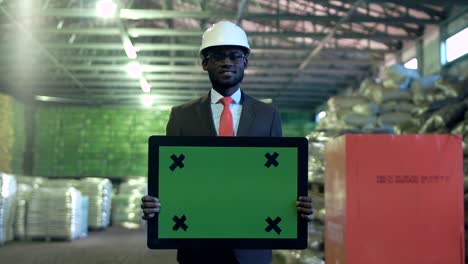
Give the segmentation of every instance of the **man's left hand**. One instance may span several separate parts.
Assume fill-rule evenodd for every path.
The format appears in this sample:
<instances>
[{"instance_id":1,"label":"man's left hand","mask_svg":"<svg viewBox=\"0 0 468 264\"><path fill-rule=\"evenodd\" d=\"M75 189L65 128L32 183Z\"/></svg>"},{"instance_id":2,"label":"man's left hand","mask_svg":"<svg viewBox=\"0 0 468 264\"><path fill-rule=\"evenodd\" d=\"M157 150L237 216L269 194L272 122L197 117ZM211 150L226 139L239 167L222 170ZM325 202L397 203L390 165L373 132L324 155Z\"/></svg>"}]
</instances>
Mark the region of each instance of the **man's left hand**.
<instances>
[{"instance_id":1,"label":"man's left hand","mask_svg":"<svg viewBox=\"0 0 468 264\"><path fill-rule=\"evenodd\" d=\"M300 196L297 202L296 203L298 212L301 213L301 217L307 219L307 221L311 221L313 218L312 213L313 215L313 201L311 197L307 196Z\"/></svg>"}]
</instances>

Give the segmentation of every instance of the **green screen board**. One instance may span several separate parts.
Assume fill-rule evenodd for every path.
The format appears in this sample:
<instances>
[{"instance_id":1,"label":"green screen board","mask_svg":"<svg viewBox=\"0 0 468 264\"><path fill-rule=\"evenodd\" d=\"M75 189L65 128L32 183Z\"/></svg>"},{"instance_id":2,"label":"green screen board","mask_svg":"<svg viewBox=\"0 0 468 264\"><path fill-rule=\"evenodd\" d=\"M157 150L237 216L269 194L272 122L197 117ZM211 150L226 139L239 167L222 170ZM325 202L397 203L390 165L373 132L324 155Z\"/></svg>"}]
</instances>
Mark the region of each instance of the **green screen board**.
<instances>
[{"instance_id":1,"label":"green screen board","mask_svg":"<svg viewBox=\"0 0 468 264\"><path fill-rule=\"evenodd\" d=\"M181 246L209 246L241 248L305 248L306 238L306 222L297 214L296 203L298 196L307 195L307 139L297 138L183 137L156 137L150 138L149 173L149 194L160 198L161 210L154 222L149 221L148 242L149 248L177 248Z\"/></svg>"}]
</instances>

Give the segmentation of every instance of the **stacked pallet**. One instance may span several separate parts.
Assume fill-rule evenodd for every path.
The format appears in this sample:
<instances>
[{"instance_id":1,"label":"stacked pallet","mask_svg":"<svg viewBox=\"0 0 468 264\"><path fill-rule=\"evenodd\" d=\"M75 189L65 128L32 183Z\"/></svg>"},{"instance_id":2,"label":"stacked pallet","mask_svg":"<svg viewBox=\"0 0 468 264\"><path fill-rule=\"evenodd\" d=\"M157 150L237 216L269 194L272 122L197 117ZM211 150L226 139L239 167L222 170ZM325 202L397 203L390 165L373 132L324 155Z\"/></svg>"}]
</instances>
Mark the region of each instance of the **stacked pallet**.
<instances>
[{"instance_id":1,"label":"stacked pallet","mask_svg":"<svg viewBox=\"0 0 468 264\"><path fill-rule=\"evenodd\" d=\"M17 185L15 176L7 174L0 172L0 246L7 242L13 240L14 236L13 225L14 221L15 209L15 202Z\"/></svg>"},{"instance_id":2,"label":"stacked pallet","mask_svg":"<svg viewBox=\"0 0 468 264\"><path fill-rule=\"evenodd\" d=\"M72 187L56 187L45 184L40 188L34 189L31 194L28 206L27 217L27 237L31 239L47 239L73 240L81 237L81 230L82 225L81 221L83 212L82 209L82 197L80 192L76 189Z\"/></svg>"},{"instance_id":3,"label":"stacked pallet","mask_svg":"<svg viewBox=\"0 0 468 264\"><path fill-rule=\"evenodd\" d=\"M141 197L147 193L147 182L146 178L140 177L142 178L130 179L122 183L119 187L119 191L117 195L113 196L112 201L112 221L113 225L118 225L123 226L129 228L136 228L140 227L141 223L141 216L142 216L140 207L141 201Z\"/></svg>"},{"instance_id":4,"label":"stacked pallet","mask_svg":"<svg viewBox=\"0 0 468 264\"><path fill-rule=\"evenodd\" d=\"M91 109L75 107L44 107L39 110L36 116L37 132L35 141L36 157L34 170L36 175L53 176L125 177L131 175L146 175L147 167L147 160L148 138L152 135L165 135L165 127L168 117L168 111L117 109Z\"/></svg>"},{"instance_id":5,"label":"stacked pallet","mask_svg":"<svg viewBox=\"0 0 468 264\"><path fill-rule=\"evenodd\" d=\"M111 208L112 194L112 184L109 179L97 178L84 178L77 184L77 188L81 191L81 193L89 198L88 219L88 227L92 229L102 229L108 227L110 223Z\"/></svg>"}]
</instances>

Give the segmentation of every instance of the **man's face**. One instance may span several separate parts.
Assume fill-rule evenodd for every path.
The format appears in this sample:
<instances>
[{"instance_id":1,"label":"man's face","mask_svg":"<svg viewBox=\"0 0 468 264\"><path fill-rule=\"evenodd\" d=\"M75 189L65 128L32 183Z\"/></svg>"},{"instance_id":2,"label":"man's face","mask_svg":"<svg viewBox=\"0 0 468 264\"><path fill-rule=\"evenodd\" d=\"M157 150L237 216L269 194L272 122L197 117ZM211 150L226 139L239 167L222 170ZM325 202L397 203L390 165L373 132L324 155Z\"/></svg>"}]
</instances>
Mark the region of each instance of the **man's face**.
<instances>
[{"instance_id":1,"label":"man's face","mask_svg":"<svg viewBox=\"0 0 468 264\"><path fill-rule=\"evenodd\" d=\"M241 48L228 46L212 47L205 54L206 56L202 63L203 69L208 72L210 80L214 88L217 89L226 90L237 86L242 82L244 75L244 71L247 67L248 61L244 52Z\"/></svg>"}]
</instances>

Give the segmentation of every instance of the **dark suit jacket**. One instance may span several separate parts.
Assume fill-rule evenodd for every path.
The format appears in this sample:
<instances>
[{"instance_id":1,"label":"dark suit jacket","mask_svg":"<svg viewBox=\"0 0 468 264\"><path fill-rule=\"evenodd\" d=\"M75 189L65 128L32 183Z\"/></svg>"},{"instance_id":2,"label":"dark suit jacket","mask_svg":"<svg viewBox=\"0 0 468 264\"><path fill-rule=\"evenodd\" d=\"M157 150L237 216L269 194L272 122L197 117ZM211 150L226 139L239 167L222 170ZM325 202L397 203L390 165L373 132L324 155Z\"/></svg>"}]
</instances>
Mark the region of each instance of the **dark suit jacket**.
<instances>
[{"instance_id":1,"label":"dark suit jacket","mask_svg":"<svg viewBox=\"0 0 468 264\"><path fill-rule=\"evenodd\" d=\"M167 125L166 132L167 136L217 136L212 115L210 99L210 94L195 100L173 108ZM259 136L274 136L278 137L282 136L281 122L278 111L272 106L259 101L243 93L241 99L242 106L242 110L238 127L237 136L247 136L252 137ZM249 264L268 264L272 262L272 254L271 250L243 250L239 249L227 250L193 249L178 249L177 260L182 264L198 264L217 263L228 264L232 263Z\"/></svg>"}]
</instances>

